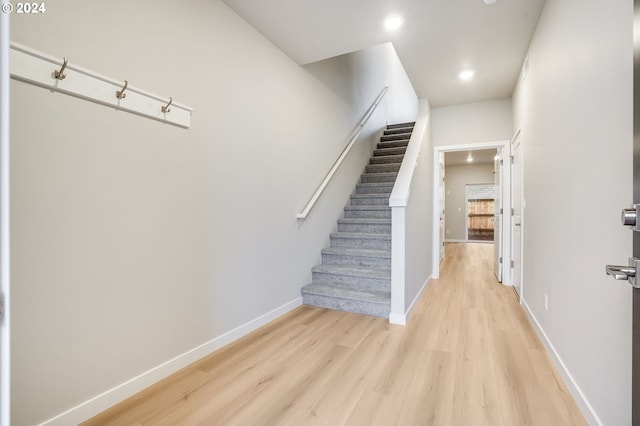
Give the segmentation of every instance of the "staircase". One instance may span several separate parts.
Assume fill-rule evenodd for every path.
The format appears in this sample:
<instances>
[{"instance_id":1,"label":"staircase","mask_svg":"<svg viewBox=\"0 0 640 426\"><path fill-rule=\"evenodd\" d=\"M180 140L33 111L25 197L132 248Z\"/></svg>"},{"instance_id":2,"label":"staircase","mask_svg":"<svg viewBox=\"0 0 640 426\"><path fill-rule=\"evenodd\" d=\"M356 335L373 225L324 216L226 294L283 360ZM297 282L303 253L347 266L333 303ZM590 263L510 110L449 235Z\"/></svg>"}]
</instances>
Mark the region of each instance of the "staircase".
<instances>
[{"instance_id":1,"label":"staircase","mask_svg":"<svg viewBox=\"0 0 640 426\"><path fill-rule=\"evenodd\" d=\"M390 312L391 294L391 209L389 205L389 198L408 144L414 123L401 123L387 126L361 178L361 183L357 184L348 206L344 210L344 218L338 220L338 232L330 234L330 247L322 250L322 264L312 268L312 283L302 288L303 304L387 318Z\"/></svg>"}]
</instances>

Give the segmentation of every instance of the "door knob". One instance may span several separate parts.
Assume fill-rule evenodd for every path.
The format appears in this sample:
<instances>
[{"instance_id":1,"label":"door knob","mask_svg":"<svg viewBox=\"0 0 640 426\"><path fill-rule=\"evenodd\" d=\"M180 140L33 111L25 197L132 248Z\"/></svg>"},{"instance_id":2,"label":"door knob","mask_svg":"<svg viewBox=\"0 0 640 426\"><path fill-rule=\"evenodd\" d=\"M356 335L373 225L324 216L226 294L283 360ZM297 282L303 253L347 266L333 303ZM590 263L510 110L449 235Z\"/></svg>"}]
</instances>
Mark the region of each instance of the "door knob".
<instances>
[{"instance_id":1,"label":"door knob","mask_svg":"<svg viewBox=\"0 0 640 426\"><path fill-rule=\"evenodd\" d=\"M637 213L636 209L624 209L623 208L621 217L622 225L627 226L634 226L636 225L637 217Z\"/></svg>"},{"instance_id":2,"label":"door knob","mask_svg":"<svg viewBox=\"0 0 640 426\"><path fill-rule=\"evenodd\" d=\"M636 258L629 258L629 266L610 265L606 265L605 272L606 270L606 274L611 276L617 280L628 280L632 286L636 288L640 288L640 281L638 286L636 283L636 276L640 276L640 259Z\"/></svg>"},{"instance_id":3,"label":"door knob","mask_svg":"<svg viewBox=\"0 0 640 426\"><path fill-rule=\"evenodd\" d=\"M640 209L640 204L636 204L631 208L623 209L621 213L621 221L623 226L630 226L635 228L633 230L640 231L640 222L636 219L638 219L638 213Z\"/></svg>"}]
</instances>

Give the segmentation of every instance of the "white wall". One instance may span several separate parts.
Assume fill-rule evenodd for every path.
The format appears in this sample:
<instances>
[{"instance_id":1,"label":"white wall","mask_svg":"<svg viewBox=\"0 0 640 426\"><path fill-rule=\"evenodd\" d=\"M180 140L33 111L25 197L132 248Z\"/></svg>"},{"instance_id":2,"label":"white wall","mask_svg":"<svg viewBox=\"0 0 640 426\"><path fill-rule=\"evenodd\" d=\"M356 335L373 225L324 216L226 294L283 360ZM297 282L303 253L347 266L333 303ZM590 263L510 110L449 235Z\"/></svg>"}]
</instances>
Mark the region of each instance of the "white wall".
<instances>
[{"instance_id":1,"label":"white wall","mask_svg":"<svg viewBox=\"0 0 640 426\"><path fill-rule=\"evenodd\" d=\"M556 361L561 360L584 398L574 393L592 422L613 425L631 424L631 289L627 283L614 281L604 274L604 264L625 264L632 251L631 232L620 225L620 210L632 203L632 51L633 2L629 0L610 2L573 0L548 0L529 50L529 70L525 80L519 82L514 97L515 130L521 128L524 151L524 194L526 205L523 228L524 240L524 303L555 350ZM544 294L549 299L549 311L544 308Z\"/></svg>"},{"instance_id":2,"label":"white wall","mask_svg":"<svg viewBox=\"0 0 640 426\"><path fill-rule=\"evenodd\" d=\"M322 78L293 62L218 0L197 0L184 3L161 1L63 1L48 6L46 14L35 16L12 15L11 39L110 77L127 79L131 84L193 107L192 129L184 130L17 82L11 82L12 322L12 425L39 423L107 391L114 399L145 383L140 378L111 393L112 389L168 361L171 368L180 366L174 359L227 333L279 308L282 312L300 303L300 287L311 281L310 267L320 262L320 253L370 153L368 143L360 143L307 220L299 224L295 218L339 154L357 121L387 81L402 82L404 73L388 48L326 63ZM414 120L418 98L406 81L391 88L385 106L372 119L367 135L389 120ZM368 63L395 64L375 71L376 78L361 80ZM88 414L110 400L101 397L82 412ZM347 87L359 97L344 98L334 87ZM67 415L61 423L73 423L79 419Z\"/></svg>"},{"instance_id":3,"label":"white wall","mask_svg":"<svg viewBox=\"0 0 640 426\"><path fill-rule=\"evenodd\" d=\"M513 126L512 103L511 99L503 99L445 107L433 108L432 113L432 136L434 146L442 146L506 140L510 140L513 135Z\"/></svg>"},{"instance_id":4,"label":"white wall","mask_svg":"<svg viewBox=\"0 0 640 426\"><path fill-rule=\"evenodd\" d=\"M466 190L465 188L467 184L493 184L494 180L494 176L493 172L494 168L493 164L470 164L464 165L445 166L445 240L463 241L467 240L466 229L467 214L466 199Z\"/></svg>"}]
</instances>

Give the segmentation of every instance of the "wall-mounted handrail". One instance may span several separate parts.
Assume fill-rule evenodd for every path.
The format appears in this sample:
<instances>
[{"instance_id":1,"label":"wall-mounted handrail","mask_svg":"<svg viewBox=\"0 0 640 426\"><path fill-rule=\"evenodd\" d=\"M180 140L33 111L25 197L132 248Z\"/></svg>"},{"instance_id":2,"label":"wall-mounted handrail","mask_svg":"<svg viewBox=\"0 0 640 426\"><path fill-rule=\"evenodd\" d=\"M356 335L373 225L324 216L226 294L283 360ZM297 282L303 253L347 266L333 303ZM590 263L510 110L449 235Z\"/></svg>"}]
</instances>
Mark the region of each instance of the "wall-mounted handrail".
<instances>
[{"instance_id":1,"label":"wall-mounted handrail","mask_svg":"<svg viewBox=\"0 0 640 426\"><path fill-rule=\"evenodd\" d=\"M373 103L365 113L363 117L357 125L345 148L343 150L340 155L331 168L324 179L318 187L302 212L297 214L297 219L305 219L314 206L317 201L340 166L357 140L363 128L382 100L388 90L388 86L385 86L381 91Z\"/></svg>"}]
</instances>

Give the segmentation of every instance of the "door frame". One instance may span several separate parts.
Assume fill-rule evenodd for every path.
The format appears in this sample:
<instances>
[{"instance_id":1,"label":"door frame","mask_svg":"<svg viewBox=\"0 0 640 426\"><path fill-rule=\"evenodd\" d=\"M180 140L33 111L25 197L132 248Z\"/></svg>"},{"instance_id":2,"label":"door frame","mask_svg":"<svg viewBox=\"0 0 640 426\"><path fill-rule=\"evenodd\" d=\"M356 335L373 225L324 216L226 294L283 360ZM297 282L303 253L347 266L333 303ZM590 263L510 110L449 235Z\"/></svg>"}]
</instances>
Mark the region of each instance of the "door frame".
<instances>
[{"instance_id":1,"label":"door frame","mask_svg":"<svg viewBox=\"0 0 640 426\"><path fill-rule=\"evenodd\" d=\"M1 12L0 17L0 296L3 300L4 312L0 317L0 426L10 425L10 336L9 283L10 278L9 271L9 82L10 78L9 59L10 42L9 27L9 14Z\"/></svg>"},{"instance_id":2,"label":"door frame","mask_svg":"<svg viewBox=\"0 0 640 426\"><path fill-rule=\"evenodd\" d=\"M439 218L440 202L438 194L439 159L441 153L461 151L469 151L502 148L502 158L504 165L510 154L510 148L511 140L499 140L490 142L450 145L434 146L434 162L433 169L434 173L433 204L433 247L432 251L433 261L432 260L433 268L432 278L435 279L439 278L440 267L439 262L439 247L441 243L439 233ZM510 247L511 231L511 217L507 214L503 214L501 224L502 229L501 236L503 253L511 253ZM504 212L507 212L507 206L511 206L510 199L510 167L503 167L501 191L503 198L503 206ZM507 259L503 259L502 268L502 284L507 285L511 285L511 281L510 268L504 267L510 263Z\"/></svg>"},{"instance_id":3,"label":"door frame","mask_svg":"<svg viewBox=\"0 0 640 426\"><path fill-rule=\"evenodd\" d=\"M518 161L519 172L520 216L520 245L519 249L520 259L520 274L519 272L520 284L519 291L515 291L518 297L519 304L523 302L524 286L524 246L525 210L526 204L524 194L524 148L522 134L522 130L518 128L510 144L509 156L510 158L510 173L512 173L513 164L511 160L513 157L513 147L518 146L519 163ZM511 244L510 259L513 260L513 247L514 231L511 223L510 230L510 238ZM510 202L512 197L514 183L512 179L510 187ZM512 286L513 284L513 268L509 268ZM509 215L511 220L512 214Z\"/></svg>"}]
</instances>

